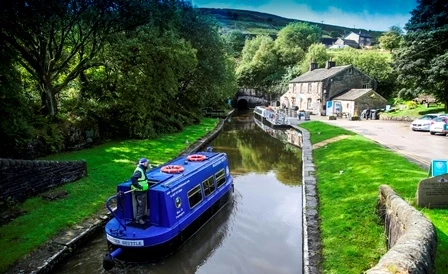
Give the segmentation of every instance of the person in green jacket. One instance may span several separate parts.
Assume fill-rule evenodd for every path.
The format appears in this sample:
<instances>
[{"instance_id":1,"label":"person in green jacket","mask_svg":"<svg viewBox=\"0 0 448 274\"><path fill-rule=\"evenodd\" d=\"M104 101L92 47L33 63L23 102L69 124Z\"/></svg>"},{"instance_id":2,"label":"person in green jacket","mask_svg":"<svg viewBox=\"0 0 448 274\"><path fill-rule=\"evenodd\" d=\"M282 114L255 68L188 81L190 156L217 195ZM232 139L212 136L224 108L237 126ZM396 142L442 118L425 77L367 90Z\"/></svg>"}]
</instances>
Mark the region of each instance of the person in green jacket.
<instances>
[{"instance_id":1,"label":"person in green jacket","mask_svg":"<svg viewBox=\"0 0 448 274\"><path fill-rule=\"evenodd\" d=\"M137 211L135 219L135 222L139 224L145 224L145 221L142 219L147 211L148 193L148 186L149 188L148 181L146 171L149 164L148 160L145 158L141 158L138 165L135 170L131 178L131 189L134 190L134 195L136 200L137 206Z\"/></svg>"}]
</instances>

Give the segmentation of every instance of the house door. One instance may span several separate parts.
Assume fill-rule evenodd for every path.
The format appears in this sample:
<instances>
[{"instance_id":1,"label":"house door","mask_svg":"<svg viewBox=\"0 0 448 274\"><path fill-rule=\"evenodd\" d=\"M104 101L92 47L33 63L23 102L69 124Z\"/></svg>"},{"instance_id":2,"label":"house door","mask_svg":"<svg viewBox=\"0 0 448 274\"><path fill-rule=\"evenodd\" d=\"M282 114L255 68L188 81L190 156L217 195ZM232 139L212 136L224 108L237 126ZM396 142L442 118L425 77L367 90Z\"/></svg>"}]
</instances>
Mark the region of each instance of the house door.
<instances>
[{"instance_id":1,"label":"house door","mask_svg":"<svg viewBox=\"0 0 448 274\"><path fill-rule=\"evenodd\" d=\"M314 114L318 114L319 113L319 109L320 105L318 102L314 102L313 105L313 109L312 113Z\"/></svg>"}]
</instances>

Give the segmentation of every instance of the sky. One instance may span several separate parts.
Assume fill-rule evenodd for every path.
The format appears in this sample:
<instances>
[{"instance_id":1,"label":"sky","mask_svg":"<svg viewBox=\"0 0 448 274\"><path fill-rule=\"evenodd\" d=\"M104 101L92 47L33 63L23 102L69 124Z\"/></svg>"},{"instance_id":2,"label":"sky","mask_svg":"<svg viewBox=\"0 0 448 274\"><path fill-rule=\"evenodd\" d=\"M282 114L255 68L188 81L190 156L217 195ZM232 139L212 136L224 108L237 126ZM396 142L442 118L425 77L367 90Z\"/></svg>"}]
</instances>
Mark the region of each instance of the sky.
<instances>
[{"instance_id":1,"label":"sky","mask_svg":"<svg viewBox=\"0 0 448 274\"><path fill-rule=\"evenodd\" d=\"M296 19L320 23L342 26L352 28L361 28L369 30L387 31L392 26L396 25L403 28L410 18L410 13L417 5L416 0L276 0L191 0L193 5L200 8L226 8L257 11L272 14L291 19Z\"/></svg>"}]
</instances>

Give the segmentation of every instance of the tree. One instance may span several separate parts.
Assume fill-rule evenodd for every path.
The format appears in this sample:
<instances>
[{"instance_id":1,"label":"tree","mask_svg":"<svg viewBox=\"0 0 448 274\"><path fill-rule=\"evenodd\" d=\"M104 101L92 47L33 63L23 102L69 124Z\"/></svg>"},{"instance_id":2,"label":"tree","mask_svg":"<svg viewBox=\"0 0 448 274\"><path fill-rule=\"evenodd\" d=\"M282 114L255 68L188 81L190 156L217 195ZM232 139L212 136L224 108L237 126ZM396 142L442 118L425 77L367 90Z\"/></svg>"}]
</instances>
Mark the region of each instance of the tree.
<instances>
[{"instance_id":1,"label":"tree","mask_svg":"<svg viewBox=\"0 0 448 274\"><path fill-rule=\"evenodd\" d=\"M236 58L240 57L243 47L244 49L245 41L245 35L240 31L237 30L226 33L223 37L226 44L230 48L230 52L232 56Z\"/></svg>"},{"instance_id":2,"label":"tree","mask_svg":"<svg viewBox=\"0 0 448 274\"><path fill-rule=\"evenodd\" d=\"M275 41L275 49L279 57L281 64L285 66L293 66L301 62L309 46L314 43L318 43L320 40L322 35L319 27L305 23L290 23L279 31L277 38Z\"/></svg>"},{"instance_id":3,"label":"tree","mask_svg":"<svg viewBox=\"0 0 448 274\"><path fill-rule=\"evenodd\" d=\"M254 88L265 93L269 92L271 87L279 80L280 80L284 70L279 69L277 56L274 50L274 41L268 36L262 35L250 40L247 40L242 54L242 60L237 68L236 72L238 84L242 87L244 86Z\"/></svg>"},{"instance_id":4,"label":"tree","mask_svg":"<svg viewBox=\"0 0 448 274\"><path fill-rule=\"evenodd\" d=\"M226 50L225 43L219 32L214 20L210 17L201 15L199 9L194 9L188 1L184 2L182 1L180 5L181 11L181 25L179 26L180 36L191 44L197 51L196 56L197 66L181 79L180 94L181 105L186 102L198 109L210 105L215 106L229 98L233 97L236 92L236 80L233 63L230 55Z\"/></svg>"},{"instance_id":5,"label":"tree","mask_svg":"<svg viewBox=\"0 0 448 274\"><path fill-rule=\"evenodd\" d=\"M377 88L377 92L387 99L394 91L396 75L394 72L390 61L385 54L373 51L356 50L356 49L349 48L339 51L338 54L333 58L337 65L352 65L376 80L378 84Z\"/></svg>"},{"instance_id":6,"label":"tree","mask_svg":"<svg viewBox=\"0 0 448 274\"><path fill-rule=\"evenodd\" d=\"M2 141L0 145L0 157L4 158L17 157L23 151L27 149L27 143L32 135L32 127L30 123L32 115L30 108L32 104L29 99L22 93L22 82L20 78L20 73L14 65L17 56L3 45L0 45L0 117L0 137Z\"/></svg>"},{"instance_id":7,"label":"tree","mask_svg":"<svg viewBox=\"0 0 448 274\"><path fill-rule=\"evenodd\" d=\"M4 0L0 12L0 23L1 27L0 38L19 54L21 65L31 74L38 84L42 103L42 112L47 115L55 116L58 110L57 95L63 89L83 71L88 68L94 66L94 58L104 45L105 41L110 34L135 27L147 21L149 17L148 7L139 1L111 0L96 1L70 0L26 1L22 0Z\"/></svg>"},{"instance_id":8,"label":"tree","mask_svg":"<svg viewBox=\"0 0 448 274\"><path fill-rule=\"evenodd\" d=\"M401 43L403 31L402 30L399 26L392 26L388 32L379 37L380 46L385 49L391 51L395 49L400 48L399 47Z\"/></svg>"},{"instance_id":9,"label":"tree","mask_svg":"<svg viewBox=\"0 0 448 274\"><path fill-rule=\"evenodd\" d=\"M443 101L445 105L445 110L448 110L448 67L447 63L448 45L448 8L446 1L436 0L427 1L417 0L418 5L411 13L411 18L408 22L405 27L407 31L404 37L403 47L393 53L395 63L395 67L398 73L398 80L402 88L400 95L404 96L411 94L414 96L421 93L428 93Z\"/></svg>"},{"instance_id":10,"label":"tree","mask_svg":"<svg viewBox=\"0 0 448 274\"><path fill-rule=\"evenodd\" d=\"M146 25L132 32L115 34L114 43L107 47L104 58L105 69L101 72L91 70L88 74L90 83L91 97L101 102L96 111L102 114L100 118L107 127L108 132L120 137L145 138L152 137L159 133L171 131L171 123L162 123L166 117L176 117L176 113L180 112L177 100L181 79L197 66L196 51L187 41L179 38L179 34L172 30L163 30L153 25ZM105 74L94 82L97 73Z\"/></svg>"},{"instance_id":11,"label":"tree","mask_svg":"<svg viewBox=\"0 0 448 274\"><path fill-rule=\"evenodd\" d=\"M304 73L309 70L309 66L312 61L316 62L319 66L321 68L325 66L326 61L330 60L329 59L329 55L326 48L324 44L318 43L320 44L313 44L309 47L304 59L300 65L300 73Z\"/></svg>"}]
</instances>

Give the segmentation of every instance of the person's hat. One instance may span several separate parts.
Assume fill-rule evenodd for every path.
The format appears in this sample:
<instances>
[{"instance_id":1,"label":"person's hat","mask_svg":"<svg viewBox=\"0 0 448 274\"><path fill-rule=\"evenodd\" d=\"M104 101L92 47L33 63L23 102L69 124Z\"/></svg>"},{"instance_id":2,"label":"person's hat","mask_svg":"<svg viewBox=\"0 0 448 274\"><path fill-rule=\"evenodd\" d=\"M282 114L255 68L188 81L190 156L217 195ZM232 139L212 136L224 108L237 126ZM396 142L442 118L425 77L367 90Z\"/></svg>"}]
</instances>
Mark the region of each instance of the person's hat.
<instances>
[{"instance_id":1,"label":"person's hat","mask_svg":"<svg viewBox=\"0 0 448 274\"><path fill-rule=\"evenodd\" d=\"M146 163L149 161L145 158L141 158L139 161L140 164Z\"/></svg>"}]
</instances>

